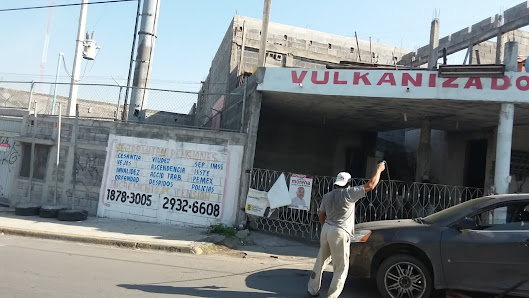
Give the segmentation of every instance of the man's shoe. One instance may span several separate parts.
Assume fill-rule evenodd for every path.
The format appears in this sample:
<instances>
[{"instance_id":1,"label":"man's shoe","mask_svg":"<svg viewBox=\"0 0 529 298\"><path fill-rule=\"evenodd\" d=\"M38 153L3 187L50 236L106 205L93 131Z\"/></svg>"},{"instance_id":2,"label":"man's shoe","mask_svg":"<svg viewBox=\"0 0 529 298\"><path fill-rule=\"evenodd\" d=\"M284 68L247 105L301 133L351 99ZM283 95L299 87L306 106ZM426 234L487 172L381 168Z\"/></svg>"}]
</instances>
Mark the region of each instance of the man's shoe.
<instances>
[{"instance_id":1,"label":"man's shoe","mask_svg":"<svg viewBox=\"0 0 529 298\"><path fill-rule=\"evenodd\" d=\"M312 297L319 297L319 293L313 294L308 291L306 292Z\"/></svg>"}]
</instances>

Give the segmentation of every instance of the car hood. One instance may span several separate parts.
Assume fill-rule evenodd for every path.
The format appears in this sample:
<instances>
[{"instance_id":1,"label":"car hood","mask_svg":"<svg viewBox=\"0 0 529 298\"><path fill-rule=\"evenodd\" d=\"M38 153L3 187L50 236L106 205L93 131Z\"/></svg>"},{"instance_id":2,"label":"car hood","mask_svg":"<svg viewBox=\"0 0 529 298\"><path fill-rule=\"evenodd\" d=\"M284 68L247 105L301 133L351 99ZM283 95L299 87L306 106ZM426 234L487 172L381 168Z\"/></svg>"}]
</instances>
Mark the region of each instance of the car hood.
<instances>
[{"instance_id":1,"label":"car hood","mask_svg":"<svg viewBox=\"0 0 529 298\"><path fill-rule=\"evenodd\" d=\"M401 219L399 220L388 220L368 222L363 223L355 225L355 229L356 231L361 230L376 230L385 229L398 228L418 226L423 225L411 219Z\"/></svg>"}]
</instances>

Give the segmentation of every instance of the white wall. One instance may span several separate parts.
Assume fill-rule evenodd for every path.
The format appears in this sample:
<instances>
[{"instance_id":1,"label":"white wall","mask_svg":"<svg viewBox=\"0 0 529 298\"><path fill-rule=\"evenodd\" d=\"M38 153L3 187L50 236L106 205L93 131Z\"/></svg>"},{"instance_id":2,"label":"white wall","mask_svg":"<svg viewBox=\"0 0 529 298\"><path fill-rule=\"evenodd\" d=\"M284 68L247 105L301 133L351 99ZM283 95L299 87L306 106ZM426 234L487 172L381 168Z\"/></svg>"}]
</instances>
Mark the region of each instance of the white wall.
<instances>
[{"instance_id":1,"label":"white wall","mask_svg":"<svg viewBox=\"0 0 529 298\"><path fill-rule=\"evenodd\" d=\"M235 221L237 201L240 181L243 147L231 145L226 146L201 144L175 141L110 135L97 216L169 224L207 226L218 223L233 225ZM139 195L142 200L133 200Z\"/></svg>"}]
</instances>

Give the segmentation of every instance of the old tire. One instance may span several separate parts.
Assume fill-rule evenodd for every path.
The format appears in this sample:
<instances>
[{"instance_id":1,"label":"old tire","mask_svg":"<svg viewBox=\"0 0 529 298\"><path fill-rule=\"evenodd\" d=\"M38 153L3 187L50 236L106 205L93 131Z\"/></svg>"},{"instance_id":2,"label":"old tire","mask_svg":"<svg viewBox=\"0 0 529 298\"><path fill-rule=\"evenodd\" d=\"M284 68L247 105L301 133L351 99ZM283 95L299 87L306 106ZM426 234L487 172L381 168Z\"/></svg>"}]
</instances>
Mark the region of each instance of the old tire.
<instances>
[{"instance_id":1,"label":"old tire","mask_svg":"<svg viewBox=\"0 0 529 298\"><path fill-rule=\"evenodd\" d=\"M63 221L82 221L86 220L88 216L88 212L85 210L62 210L58 212L58 220Z\"/></svg>"},{"instance_id":2,"label":"old tire","mask_svg":"<svg viewBox=\"0 0 529 298\"><path fill-rule=\"evenodd\" d=\"M418 259L409 255L400 254L388 258L382 262L378 269L376 280L378 289L381 295L386 298L395 298L399 296L399 291L404 293L401 297L427 298L431 295L433 288L433 282L432 275L428 268Z\"/></svg>"},{"instance_id":3,"label":"old tire","mask_svg":"<svg viewBox=\"0 0 529 298\"><path fill-rule=\"evenodd\" d=\"M39 213L40 217L45 218L57 218L59 212L66 209L65 207L53 206L43 206L42 208L41 206Z\"/></svg>"},{"instance_id":4,"label":"old tire","mask_svg":"<svg viewBox=\"0 0 529 298\"><path fill-rule=\"evenodd\" d=\"M40 206L39 206L32 204L21 204L15 207L15 215L22 216L34 216L39 214Z\"/></svg>"}]
</instances>

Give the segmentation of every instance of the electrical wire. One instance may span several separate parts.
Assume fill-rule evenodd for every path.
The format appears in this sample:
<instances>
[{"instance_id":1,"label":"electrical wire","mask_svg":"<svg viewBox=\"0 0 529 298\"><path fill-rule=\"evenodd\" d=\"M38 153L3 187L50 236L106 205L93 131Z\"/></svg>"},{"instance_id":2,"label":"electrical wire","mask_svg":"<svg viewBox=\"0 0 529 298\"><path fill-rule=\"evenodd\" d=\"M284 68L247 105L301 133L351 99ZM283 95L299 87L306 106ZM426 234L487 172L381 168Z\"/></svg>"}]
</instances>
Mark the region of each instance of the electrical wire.
<instances>
[{"instance_id":1,"label":"electrical wire","mask_svg":"<svg viewBox=\"0 0 529 298\"><path fill-rule=\"evenodd\" d=\"M68 70L67 71L66 62L64 56L65 55L62 55L63 67L66 73L70 78L71 80L72 76Z\"/></svg>"},{"instance_id":2,"label":"electrical wire","mask_svg":"<svg viewBox=\"0 0 529 298\"><path fill-rule=\"evenodd\" d=\"M46 8L65 7L76 6L83 5L83 3L71 3L69 4L50 5L44 6L24 7L16 8L0 9L0 12L16 11L27 10L42 9ZM108 0L106 1L99 1L86 3L86 5L101 4L115 3L126 2L139 1L137 0Z\"/></svg>"},{"instance_id":3,"label":"electrical wire","mask_svg":"<svg viewBox=\"0 0 529 298\"><path fill-rule=\"evenodd\" d=\"M95 60L91 60L93 61L89 61L85 66L85 69L83 73L83 74L79 80L80 81L82 81L84 78L86 74L87 76L86 72L88 68L88 63L92 62L91 64L90 71L89 69L88 74L90 74L92 70L94 65L95 65Z\"/></svg>"}]
</instances>

